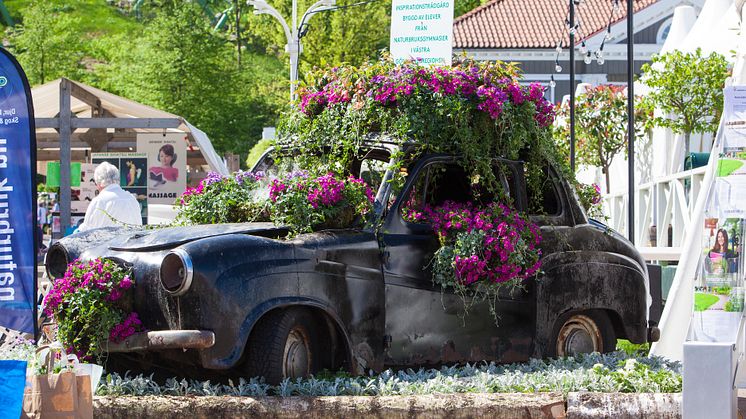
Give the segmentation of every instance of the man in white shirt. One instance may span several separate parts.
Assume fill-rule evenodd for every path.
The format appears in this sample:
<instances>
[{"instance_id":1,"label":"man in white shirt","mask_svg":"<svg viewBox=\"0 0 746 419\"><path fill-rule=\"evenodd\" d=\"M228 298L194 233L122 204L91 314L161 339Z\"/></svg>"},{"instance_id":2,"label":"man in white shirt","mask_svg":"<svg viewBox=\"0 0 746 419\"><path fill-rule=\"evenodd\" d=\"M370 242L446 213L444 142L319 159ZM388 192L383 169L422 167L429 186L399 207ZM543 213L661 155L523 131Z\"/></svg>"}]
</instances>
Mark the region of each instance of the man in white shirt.
<instances>
[{"instance_id":1,"label":"man in white shirt","mask_svg":"<svg viewBox=\"0 0 746 419\"><path fill-rule=\"evenodd\" d=\"M91 201L86 212L83 224L79 226L78 231L85 231L106 226L141 225L141 209L135 197L130 193L125 191L119 186L120 178L119 170L110 163L103 162L94 170L94 181L100 193Z\"/></svg>"}]
</instances>

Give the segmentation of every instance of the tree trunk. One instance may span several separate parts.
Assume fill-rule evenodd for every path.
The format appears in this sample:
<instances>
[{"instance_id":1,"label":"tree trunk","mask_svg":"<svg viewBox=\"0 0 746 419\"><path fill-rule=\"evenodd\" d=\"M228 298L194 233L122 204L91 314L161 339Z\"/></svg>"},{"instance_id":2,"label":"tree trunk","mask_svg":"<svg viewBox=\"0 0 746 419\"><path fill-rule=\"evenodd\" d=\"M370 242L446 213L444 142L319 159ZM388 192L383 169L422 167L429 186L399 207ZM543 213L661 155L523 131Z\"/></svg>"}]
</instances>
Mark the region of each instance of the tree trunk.
<instances>
[{"instance_id":1,"label":"tree trunk","mask_svg":"<svg viewBox=\"0 0 746 419\"><path fill-rule=\"evenodd\" d=\"M606 194L610 194L610 179L609 168L610 164L604 164L603 169L604 175L605 173L606 190Z\"/></svg>"},{"instance_id":2,"label":"tree trunk","mask_svg":"<svg viewBox=\"0 0 746 419\"><path fill-rule=\"evenodd\" d=\"M686 159L690 152L690 132L685 132L685 154L684 158Z\"/></svg>"}]
</instances>

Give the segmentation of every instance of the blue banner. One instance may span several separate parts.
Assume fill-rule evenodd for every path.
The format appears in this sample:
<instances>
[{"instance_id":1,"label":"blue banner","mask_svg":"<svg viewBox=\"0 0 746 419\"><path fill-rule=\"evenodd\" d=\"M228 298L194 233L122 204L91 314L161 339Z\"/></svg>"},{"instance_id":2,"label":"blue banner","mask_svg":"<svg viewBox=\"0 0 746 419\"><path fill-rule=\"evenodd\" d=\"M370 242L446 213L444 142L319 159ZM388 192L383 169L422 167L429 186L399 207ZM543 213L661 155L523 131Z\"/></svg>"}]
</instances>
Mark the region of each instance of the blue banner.
<instances>
[{"instance_id":1,"label":"blue banner","mask_svg":"<svg viewBox=\"0 0 746 419\"><path fill-rule=\"evenodd\" d=\"M0 47L0 326L27 333L36 333L36 305L37 247L40 241L36 218L36 143L33 108L29 86L25 74L13 56L4 49Z\"/></svg>"}]
</instances>

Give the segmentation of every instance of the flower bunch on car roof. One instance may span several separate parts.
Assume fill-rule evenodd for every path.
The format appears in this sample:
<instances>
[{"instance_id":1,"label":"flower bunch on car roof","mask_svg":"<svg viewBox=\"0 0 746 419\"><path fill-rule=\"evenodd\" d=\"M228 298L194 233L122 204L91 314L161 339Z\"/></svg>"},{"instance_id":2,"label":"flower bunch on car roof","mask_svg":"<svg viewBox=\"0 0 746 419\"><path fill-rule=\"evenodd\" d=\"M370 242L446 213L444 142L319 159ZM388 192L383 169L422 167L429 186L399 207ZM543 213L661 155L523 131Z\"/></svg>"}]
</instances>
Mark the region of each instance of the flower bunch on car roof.
<instances>
[{"instance_id":1,"label":"flower bunch on car roof","mask_svg":"<svg viewBox=\"0 0 746 419\"><path fill-rule=\"evenodd\" d=\"M361 179L351 176L345 177L331 173L315 176L306 174L300 175L291 173L282 178L273 180L270 184L269 198L271 202L271 218L277 225L287 225L294 233L311 232L314 226L322 226L328 228L342 228L350 226L355 218L371 212L374 197L371 188Z\"/></svg>"},{"instance_id":2,"label":"flower bunch on car roof","mask_svg":"<svg viewBox=\"0 0 746 419\"><path fill-rule=\"evenodd\" d=\"M462 166L472 175L478 176L488 190L499 193L501 186L490 169L489 159L495 157L535 162L538 167L548 160L563 165L551 137L551 126L555 117L554 105L544 97L546 89L538 83L523 84L516 65L499 62L481 62L463 59L448 67L426 67L413 62L397 63L384 59L357 67L347 66L322 69L309 73L298 89L298 99L293 108L284 114L278 126L278 145L298 151L294 157L302 167L313 167L321 163L336 162L349 163L363 144L378 133L389 141L398 142L408 153L429 152L459 155ZM529 185L539 184L538 173L528 173Z\"/></svg>"},{"instance_id":3,"label":"flower bunch on car roof","mask_svg":"<svg viewBox=\"0 0 746 419\"><path fill-rule=\"evenodd\" d=\"M256 173L239 171L229 176L224 176L217 173L211 172L195 187L187 189L177 201L177 222L184 224L230 223L252 221L267 221L268 217L266 209L266 192L263 188L265 182L265 175L261 172Z\"/></svg>"},{"instance_id":4,"label":"flower bunch on car roof","mask_svg":"<svg viewBox=\"0 0 746 419\"><path fill-rule=\"evenodd\" d=\"M544 97L544 89L538 82L523 86L511 71L491 65L469 62L459 63L452 67L423 67L413 63L396 66L378 65L364 66L356 70L334 68L320 76L320 83L299 90L300 111L311 117L336 106L350 106L356 110L369 106L379 106L390 107L405 106L407 101L418 101L424 98L436 100L440 97L454 97L489 115L491 119L497 120L507 106L517 107L527 104L526 108L535 113L535 120L543 127L550 125L554 118L554 108ZM369 77L368 72L375 74Z\"/></svg>"}]
</instances>

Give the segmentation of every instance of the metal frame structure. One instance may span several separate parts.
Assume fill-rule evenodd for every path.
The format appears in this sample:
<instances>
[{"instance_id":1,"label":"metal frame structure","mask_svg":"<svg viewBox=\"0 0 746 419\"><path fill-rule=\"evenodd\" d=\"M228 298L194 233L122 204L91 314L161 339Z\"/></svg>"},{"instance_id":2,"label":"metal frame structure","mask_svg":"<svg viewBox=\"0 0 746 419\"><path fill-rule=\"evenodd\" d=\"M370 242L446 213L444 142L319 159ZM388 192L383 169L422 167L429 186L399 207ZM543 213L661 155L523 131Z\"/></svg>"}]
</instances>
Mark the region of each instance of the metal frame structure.
<instances>
[{"instance_id":1,"label":"metal frame structure","mask_svg":"<svg viewBox=\"0 0 746 419\"><path fill-rule=\"evenodd\" d=\"M152 118L118 117L108 110L100 98L74 81L63 78L59 80L59 113L53 117L39 117L35 119L37 132L38 160L68 162L85 160L87 152L83 150L73 150L73 148L90 148L90 152L123 151L130 151L136 147L137 132L132 130L158 130L179 129L187 135L194 133L184 129L185 121L178 117L156 117ZM71 173L69 164L60 164L60 208L61 232L70 226L71 214ZM187 152L187 158L191 167L210 164L200 149ZM82 101L90 109L91 118L80 118L72 111L72 98ZM57 132L39 132L37 131L53 128ZM87 129L87 132L74 132L79 129ZM170 114L160 111L164 116ZM106 132L112 128L115 132Z\"/></svg>"}]
</instances>

